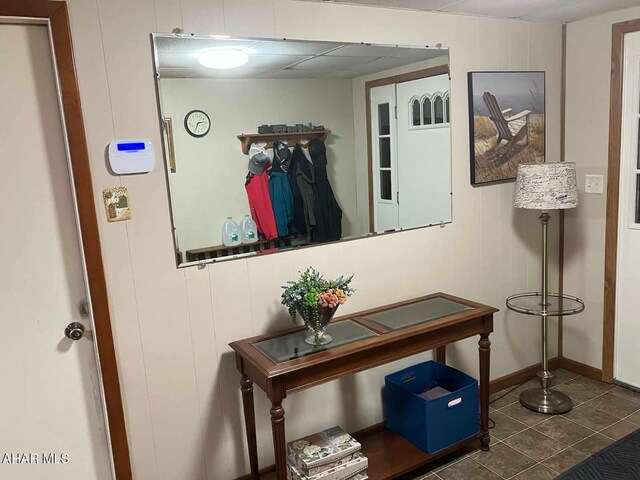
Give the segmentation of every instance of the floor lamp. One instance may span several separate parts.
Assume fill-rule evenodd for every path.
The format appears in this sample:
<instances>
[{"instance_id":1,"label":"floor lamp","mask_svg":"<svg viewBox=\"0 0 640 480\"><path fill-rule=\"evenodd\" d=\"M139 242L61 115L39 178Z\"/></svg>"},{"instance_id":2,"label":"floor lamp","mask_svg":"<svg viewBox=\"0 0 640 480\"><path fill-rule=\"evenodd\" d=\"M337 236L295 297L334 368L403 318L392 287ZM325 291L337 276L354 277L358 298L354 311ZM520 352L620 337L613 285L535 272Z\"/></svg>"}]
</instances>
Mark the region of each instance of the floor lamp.
<instances>
[{"instance_id":1,"label":"floor lamp","mask_svg":"<svg viewBox=\"0 0 640 480\"><path fill-rule=\"evenodd\" d=\"M575 208L578 204L578 196L575 163L553 163L522 164L518 167L515 191L514 207L541 211L540 220L542 227L541 291L513 295L507 299L507 307L518 312L541 317L542 331L542 352L543 368L538 374L541 386L523 391L520 397L520 402L529 409L543 413L563 413L572 409L572 401L566 394L550 389L554 375L549 371L548 360L548 317L569 315L581 312L584 308L584 303L576 297L549 292L548 285L548 226L550 218L549 211L554 210Z\"/></svg>"}]
</instances>

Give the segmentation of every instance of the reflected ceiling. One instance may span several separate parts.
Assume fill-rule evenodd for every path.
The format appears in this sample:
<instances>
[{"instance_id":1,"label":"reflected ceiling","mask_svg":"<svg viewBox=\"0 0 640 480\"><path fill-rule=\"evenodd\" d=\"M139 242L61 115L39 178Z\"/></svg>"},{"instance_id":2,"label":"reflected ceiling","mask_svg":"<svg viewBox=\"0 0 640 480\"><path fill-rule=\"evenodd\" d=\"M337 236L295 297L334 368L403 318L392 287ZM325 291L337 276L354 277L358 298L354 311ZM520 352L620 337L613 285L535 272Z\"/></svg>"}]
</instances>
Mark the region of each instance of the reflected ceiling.
<instances>
[{"instance_id":1,"label":"reflected ceiling","mask_svg":"<svg viewBox=\"0 0 640 480\"><path fill-rule=\"evenodd\" d=\"M161 78L254 78L277 79L322 78L353 78L449 54L446 49L432 48L392 48L379 46L320 42L311 42L268 40L248 40L156 35L155 40L158 62L158 71ZM207 68L199 64L198 54L206 50L219 48L241 50L248 54L250 60L241 67L223 70Z\"/></svg>"}]
</instances>

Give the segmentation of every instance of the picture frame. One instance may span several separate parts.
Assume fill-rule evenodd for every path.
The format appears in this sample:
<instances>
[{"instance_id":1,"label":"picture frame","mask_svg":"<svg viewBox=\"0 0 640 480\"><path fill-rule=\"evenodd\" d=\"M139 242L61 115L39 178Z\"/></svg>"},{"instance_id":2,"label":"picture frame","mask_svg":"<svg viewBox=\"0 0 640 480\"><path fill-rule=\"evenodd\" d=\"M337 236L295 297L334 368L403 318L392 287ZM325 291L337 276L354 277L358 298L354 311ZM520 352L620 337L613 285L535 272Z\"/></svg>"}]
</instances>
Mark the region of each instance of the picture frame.
<instances>
[{"instance_id":1,"label":"picture frame","mask_svg":"<svg viewBox=\"0 0 640 480\"><path fill-rule=\"evenodd\" d=\"M546 161L545 71L476 71L467 73L468 87L470 159L470 181L473 186L511 181L515 180L518 165L522 163L538 163Z\"/></svg>"}]
</instances>

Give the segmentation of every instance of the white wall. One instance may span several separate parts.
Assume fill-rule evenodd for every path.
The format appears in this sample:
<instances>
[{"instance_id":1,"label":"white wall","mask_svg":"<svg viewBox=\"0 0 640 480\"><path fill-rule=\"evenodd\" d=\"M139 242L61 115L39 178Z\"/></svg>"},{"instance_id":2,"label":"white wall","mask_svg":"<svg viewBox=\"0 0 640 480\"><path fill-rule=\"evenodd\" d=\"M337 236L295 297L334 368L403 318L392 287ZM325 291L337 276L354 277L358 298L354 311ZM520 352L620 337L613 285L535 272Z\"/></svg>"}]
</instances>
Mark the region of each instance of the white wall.
<instances>
[{"instance_id":1,"label":"white wall","mask_svg":"<svg viewBox=\"0 0 640 480\"><path fill-rule=\"evenodd\" d=\"M586 305L585 311L578 315L565 318L563 324L564 356L598 368L602 368L602 353L606 203L606 192L602 195L584 195L584 178L586 174L602 174L607 182L612 24L640 17L640 8L632 8L568 24L567 32L566 137L565 160L576 162L580 195L579 208L565 212L565 229L564 291L582 298Z\"/></svg>"},{"instance_id":2,"label":"white wall","mask_svg":"<svg viewBox=\"0 0 640 480\"><path fill-rule=\"evenodd\" d=\"M540 243L535 215L512 209L513 183L475 188L470 187L466 83L467 70L542 69L547 72L547 150L549 160L559 156L559 108L561 60L561 30L559 25L282 0L69 0L70 17L91 160L113 322L135 478L147 480L229 479L248 472L237 375L228 342L290 325L284 308L279 304L280 284L311 263L327 275L355 273L356 296L343 308L346 313L439 290L498 306L493 340L492 377L498 377L540 361L538 321L504 311L504 299L508 294L538 288ZM175 27L202 34L220 33L243 36L426 45L440 42L451 47L454 222L444 228L431 228L217 264L204 268L175 269L165 175L160 167L148 175L112 177L105 168L104 149L115 138L149 138L158 146L161 141L156 103L149 32L169 32ZM284 401L289 439L337 423L352 431L382 420L380 393L384 373L399 368L397 363L291 396ZM128 187L134 216L130 222L107 224L99 195L103 188L120 185ZM262 466L273 462L268 407L264 394L257 392L258 441ZM450 347L451 362L477 375L477 338Z\"/></svg>"},{"instance_id":3,"label":"white wall","mask_svg":"<svg viewBox=\"0 0 640 480\"><path fill-rule=\"evenodd\" d=\"M247 169L248 156L243 154L237 134L257 132L257 125L309 123L323 125L332 131L327 140L328 174L336 197L343 211L343 237L367 232L357 230L357 215L354 149L354 127L352 103L351 79L297 79L293 80L207 79L199 78L179 79L167 78L160 81L162 103L164 115L174 118L174 133L177 173L169 175L175 225L181 251L221 244L221 228L228 215L237 221L250 212L244 185ZM190 136L182 126L184 117L192 109L203 109L210 117L212 124L209 134L201 139Z\"/></svg>"}]
</instances>

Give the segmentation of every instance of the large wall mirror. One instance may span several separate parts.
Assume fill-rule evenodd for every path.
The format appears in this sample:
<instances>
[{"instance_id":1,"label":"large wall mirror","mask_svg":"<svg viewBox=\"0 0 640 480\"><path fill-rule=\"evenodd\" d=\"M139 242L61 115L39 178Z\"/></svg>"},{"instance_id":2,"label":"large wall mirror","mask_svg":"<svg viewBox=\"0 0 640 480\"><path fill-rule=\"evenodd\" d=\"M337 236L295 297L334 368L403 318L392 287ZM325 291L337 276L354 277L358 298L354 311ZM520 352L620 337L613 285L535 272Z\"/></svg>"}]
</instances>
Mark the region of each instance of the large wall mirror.
<instances>
[{"instance_id":1,"label":"large wall mirror","mask_svg":"<svg viewBox=\"0 0 640 480\"><path fill-rule=\"evenodd\" d=\"M176 255L179 266L261 254L396 231L452 222L449 57L447 48L435 47L420 48L287 40L265 40L156 34L152 35Z\"/></svg>"}]
</instances>

